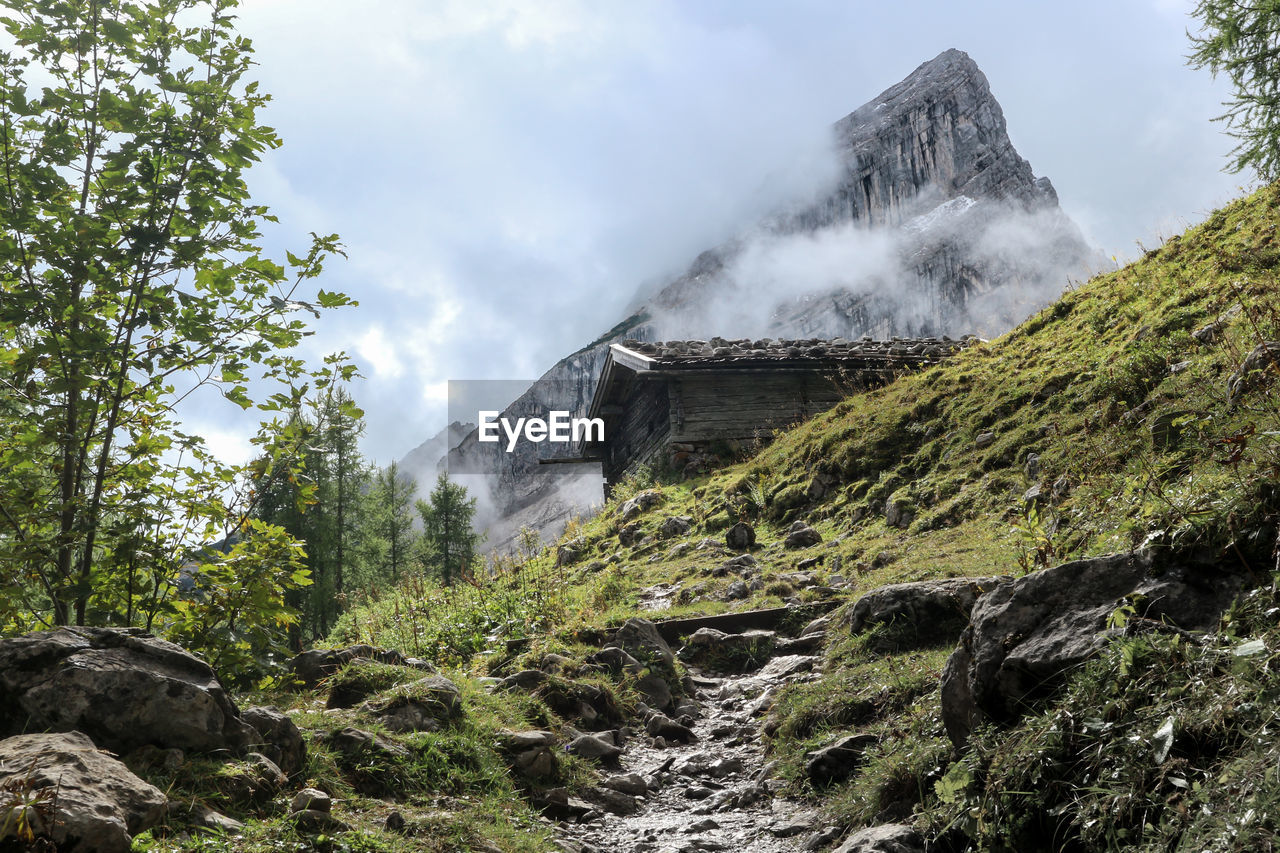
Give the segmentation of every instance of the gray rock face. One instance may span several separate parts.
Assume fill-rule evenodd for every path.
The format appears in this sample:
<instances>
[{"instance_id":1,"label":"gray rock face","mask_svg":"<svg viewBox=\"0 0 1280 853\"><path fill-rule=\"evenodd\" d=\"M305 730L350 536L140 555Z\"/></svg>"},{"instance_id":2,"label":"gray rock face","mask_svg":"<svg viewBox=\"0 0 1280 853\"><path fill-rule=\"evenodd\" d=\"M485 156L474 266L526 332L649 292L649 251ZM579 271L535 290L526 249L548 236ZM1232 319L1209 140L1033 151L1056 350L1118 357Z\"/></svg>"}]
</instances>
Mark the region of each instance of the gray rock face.
<instances>
[{"instance_id":1,"label":"gray rock face","mask_svg":"<svg viewBox=\"0 0 1280 853\"><path fill-rule=\"evenodd\" d=\"M1067 563L1000 584L977 600L964 633L945 667L941 683L942 716L950 738L958 745L963 744L974 727L985 720L1006 721L1016 718L1028 702L1050 690L1068 670L1097 653L1118 629L1108 629L1108 618L1130 596L1139 595L1137 615L1157 626L1162 620L1191 631L1215 627L1221 614L1247 585L1248 577L1231 565L1195 560L1157 562L1147 552L1091 558Z\"/></svg>"},{"instance_id":2,"label":"gray rock face","mask_svg":"<svg viewBox=\"0 0 1280 853\"><path fill-rule=\"evenodd\" d=\"M0 736L36 730L65 732L78 730L90 736L97 745L122 755L147 744L195 752L240 751L259 738L252 728L245 724L208 664L177 646L136 629L62 628L0 640Z\"/></svg>"},{"instance_id":3,"label":"gray rock face","mask_svg":"<svg viewBox=\"0 0 1280 853\"><path fill-rule=\"evenodd\" d=\"M162 792L134 775L123 763L99 751L93 741L81 732L19 735L0 741L0 783L24 781L34 793L45 789L50 795L48 814L37 808L28 808L26 817L36 834L50 836L62 851L69 853L129 853L132 837L162 821L168 801Z\"/></svg>"},{"instance_id":4,"label":"gray rock face","mask_svg":"<svg viewBox=\"0 0 1280 853\"><path fill-rule=\"evenodd\" d=\"M1058 293L1092 256L1078 230L1061 211L1049 180L1036 177L1009 140L1003 113L979 67L963 52L949 49L833 126L840 169L832 186L817 199L803 199L733 241L699 254L685 273L661 289L648 303L589 345L559 361L503 414L511 419L556 409L585 414L609 345L627 338L795 337L802 338L983 333L990 336L1005 330ZM557 455L550 445L525 442L508 454L496 444L480 444L475 430L462 439L449 461L478 463L478 470L494 471L489 490L498 503L489 541L501 546L522 523L547 531L575 510L599 501L598 471L584 472L588 466L538 466L538 454ZM854 270L814 284L809 292L770 296L774 305L748 291L739 267L752 248L772 240L820 234L851 241L868 226L886 229L895 242L888 268L855 279ZM736 328L744 303L765 324L763 328Z\"/></svg>"},{"instance_id":5,"label":"gray rock face","mask_svg":"<svg viewBox=\"0 0 1280 853\"><path fill-rule=\"evenodd\" d=\"M849 613L848 624L852 634L867 631L877 625L892 624L905 642L922 645L943 640L954 640L963 629L979 596L1007 579L995 577L979 578L955 578L889 585L873 590L860 598Z\"/></svg>"}]
</instances>

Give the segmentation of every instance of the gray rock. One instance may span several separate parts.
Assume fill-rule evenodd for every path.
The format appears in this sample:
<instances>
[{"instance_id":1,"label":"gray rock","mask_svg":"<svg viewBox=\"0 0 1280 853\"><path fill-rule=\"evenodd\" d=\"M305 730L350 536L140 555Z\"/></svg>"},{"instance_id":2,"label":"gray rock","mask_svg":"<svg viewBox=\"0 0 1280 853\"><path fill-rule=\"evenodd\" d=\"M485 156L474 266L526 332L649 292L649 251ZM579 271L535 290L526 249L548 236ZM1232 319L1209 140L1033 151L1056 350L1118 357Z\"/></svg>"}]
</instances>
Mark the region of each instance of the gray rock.
<instances>
[{"instance_id":1,"label":"gray rock","mask_svg":"<svg viewBox=\"0 0 1280 853\"><path fill-rule=\"evenodd\" d=\"M207 663L175 645L135 629L80 628L67 627L0 640L0 736L34 730L85 732L99 746L122 755L147 744L190 752L241 751L259 737L244 721Z\"/></svg>"},{"instance_id":2,"label":"gray rock","mask_svg":"<svg viewBox=\"0 0 1280 853\"><path fill-rule=\"evenodd\" d=\"M290 812L298 812L306 810L312 810L324 812L330 812L332 808L332 799L329 794L316 788L307 787L301 790L293 798L290 805Z\"/></svg>"},{"instance_id":3,"label":"gray rock","mask_svg":"<svg viewBox=\"0 0 1280 853\"><path fill-rule=\"evenodd\" d=\"M369 645L358 644L338 650L324 649L308 650L294 657L289 663L289 668L306 689L313 689L335 672L355 660L368 660L389 665L408 666L432 673L436 670L429 662L406 657L394 650L382 650Z\"/></svg>"},{"instance_id":4,"label":"gray rock","mask_svg":"<svg viewBox=\"0 0 1280 853\"><path fill-rule=\"evenodd\" d=\"M649 489L637 494L623 503L619 512L619 516L622 521L629 521L635 517L662 502L662 495L658 490Z\"/></svg>"},{"instance_id":5,"label":"gray rock","mask_svg":"<svg viewBox=\"0 0 1280 853\"><path fill-rule=\"evenodd\" d=\"M25 816L36 834L49 836L64 853L129 853L133 837L160 822L166 813L167 799L161 791L137 777L121 762L100 751L91 739L81 732L58 733L17 735L0 741L0 784L20 785L31 791L48 793L48 807L29 807Z\"/></svg>"},{"instance_id":6,"label":"gray rock","mask_svg":"<svg viewBox=\"0 0 1280 853\"><path fill-rule=\"evenodd\" d=\"M569 566L579 561L585 552L586 548L585 540L581 538L576 538L557 545L555 567Z\"/></svg>"},{"instance_id":7,"label":"gray rock","mask_svg":"<svg viewBox=\"0 0 1280 853\"><path fill-rule=\"evenodd\" d=\"M670 647L658 632L656 626L651 621L640 618L630 618L616 632L613 643L624 650L642 663L657 663L670 668L674 663L674 654Z\"/></svg>"},{"instance_id":8,"label":"gray rock","mask_svg":"<svg viewBox=\"0 0 1280 853\"><path fill-rule=\"evenodd\" d=\"M659 528L659 533L662 538L670 538L688 533L692 525L692 518L688 516L673 516L666 519Z\"/></svg>"},{"instance_id":9,"label":"gray rock","mask_svg":"<svg viewBox=\"0 0 1280 853\"><path fill-rule=\"evenodd\" d=\"M1236 406L1243 395L1260 387L1269 380L1280 374L1280 341L1265 341L1255 347L1245 359L1238 370L1228 380L1228 402L1231 407Z\"/></svg>"},{"instance_id":10,"label":"gray rock","mask_svg":"<svg viewBox=\"0 0 1280 853\"><path fill-rule=\"evenodd\" d=\"M638 673L643 670L643 666L631 655L624 650L615 646L607 646L598 652L594 652L585 659L588 663L602 666L615 675L620 674L624 671Z\"/></svg>"},{"instance_id":11,"label":"gray rock","mask_svg":"<svg viewBox=\"0 0 1280 853\"><path fill-rule=\"evenodd\" d=\"M351 727L345 727L326 736L325 741L339 752L348 757L375 756L382 758L406 758L410 754L407 748L385 736Z\"/></svg>"},{"instance_id":12,"label":"gray rock","mask_svg":"<svg viewBox=\"0 0 1280 853\"><path fill-rule=\"evenodd\" d=\"M600 784L603 787L634 796L645 796L648 792L648 786L644 778L637 773L629 773L620 775L609 776Z\"/></svg>"},{"instance_id":13,"label":"gray rock","mask_svg":"<svg viewBox=\"0 0 1280 853\"><path fill-rule=\"evenodd\" d=\"M226 767L220 775L219 787L229 798L240 803L260 805L270 801L288 783L288 778L275 763L260 753L248 753L243 759Z\"/></svg>"},{"instance_id":14,"label":"gray rock","mask_svg":"<svg viewBox=\"0 0 1280 853\"><path fill-rule=\"evenodd\" d=\"M566 747L566 751L578 757L608 761L615 759L624 752L621 748L599 735L589 734L584 734L573 739Z\"/></svg>"},{"instance_id":15,"label":"gray rock","mask_svg":"<svg viewBox=\"0 0 1280 853\"><path fill-rule=\"evenodd\" d=\"M750 590L745 582L741 580L736 580L729 585L723 597L728 601L746 599L750 594Z\"/></svg>"},{"instance_id":16,"label":"gray rock","mask_svg":"<svg viewBox=\"0 0 1280 853\"><path fill-rule=\"evenodd\" d=\"M533 690L549 681L549 675L541 670L523 670L501 680L501 688L509 690Z\"/></svg>"},{"instance_id":17,"label":"gray rock","mask_svg":"<svg viewBox=\"0 0 1280 853\"><path fill-rule=\"evenodd\" d=\"M848 779L861 763L864 751L879 740L873 735L865 734L857 734L843 737L817 750L811 751L805 754L805 764L806 774L814 788L820 788Z\"/></svg>"},{"instance_id":18,"label":"gray rock","mask_svg":"<svg viewBox=\"0 0 1280 853\"><path fill-rule=\"evenodd\" d=\"M541 747L548 747L554 745L558 737L550 731L536 730L528 730L520 732L514 732L504 735L504 746L512 750L519 751Z\"/></svg>"},{"instance_id":19,"label":"gray rock","mask_svg":"<svg viewBox=\"0 0 1280 853\"><path fill-rule=\"evenodd\" d=\"M892 498L886 502L885 515L885 522L887 526L900 529L907 529L914 519L916 512L914 506L907 497Z\"/></svg>"},{"instance_id":20,"label":"gray rock","mask_svg":"<svg viewBox=\"0 0 1280 853\"><path fill-rule=\"evenodd\" d=\"M349 831L351 827L327 811L310 809L292 813L289 817L290 821L299 832L306 835L334 834Z\"/></svg>"},{"instance_id":21,"label":"gray rock","mask_svg":"<svg viewBox=\"0 0 1280 853\"><path fill-rule=\"evenodd\" d=\"M970 612L980 596L1000 583L1003 578L986 577L982 578L954 578L888 585L874 590L861 597L849 612L848 627L855 634L869 630L877 625L892 624L895 629L895 640L910 646L921 646L942 641L954 641L968 622Z\"/></svg>"},{"instance_id":22,"label":"gray rock","mask_svg":"<svg viewBox=\"0 0 1280 853\"><path fill-rule=\"evenodd\" d=\"M460 690L453 682L441 675L432 675L392 690L384 697L364 705L361 710L376 717L392 732L428 731L438 731L450 722L462 717L464 709Z\"/></svg>"},{"instance_id":23,"label":"gray rock","mask_svg":"<svg viewBox=\"0 0 1280 853\"><path fill-rule=\"evenodd\" d=\"M697 629L689 638L687 645L681 649L681 657L691 663L725 671L741 671L762 665L769 659L777 641L777 635L774 631L750 630L737 633L728 633L709 627Z\"/></svg>"},{"instance_id":24,"label":"gray rock","mask_svg":"<svg viewBox=\"0 0 1280 853\"><path fill-rule=\"evenodd\" d=\"M822 535L813 528L806 525L793 527L784 540L784 547L788 549L799 549L813 546L822 542Z\"/></svg>"},{"instance_id":25,"label":"gray rock","mask_svg":"<svg viewBox=\"0 0 1280 853\"><path fill-rule=\"evenodd\" d=\"M289 716L273 706L247 708L242 713L242 719L256 731L259 737L252 746L270 759L287 775L292 776L304 767L307 753L306 744L301 732Z\"/></svg>"},{"instance_id":26,"label":"gray rock","mask_svg":"<svg viewBox=\"0 0 1280 853\"><path fill-rule=\"evenodd\" d=\"M216 835L237 836L243 833L244 826L242 822L216 811L202 804L197 803L193 805L186 817L186 823L193 828L206 831Z\"/></svg>"},{"instance_id":27,"label":"gray rock","mask_svg":"<svg viewBox=\"0 0 1280 853\"><path fill-rule=\"evenodd\" d=\"M1036 480L1039 478L1041 469L1041 462L1039 454L1035 453L1029 453L1026 457L1024 463L1024 475L1030 480Z\"/></svg>"},{"instance_id":28,"label":"gray rock","mask_svg":"<svg viewBox=\"0 0 1280 853\"><path fill-rule=\"evenodd\" d=\"M1220 563L1192 556L1166 557L1157 563L1148 552L1097 557L1070 562L1000 584L979 598L972 611L969 624L944 669L941 685L942 717L953 743L963 745L973 727L985 720L1008 721L1016 718L1030 701L1052 689L1066 672L1097 653L1117 631L1107 628L1110 615L1132 595L1142 596L1138 615L1156 626L1163 620L1184 629L1203 630L1216 626L1223 610L1240 594L1249 579L1227 560Z\"/></svg>"},{"instance_id":29,"label":"gray rock","mask_svg":"<svg viewBox=\"0 0 1280 853\"><path fill-rule=\"evenodd\" d=\"M995 442L995 433L988 431L977 434L974 440L974 446L979 449L986 448Z\"/></svg>"},{"instance_id":30,"label":"gray rock","mask_svg":"<svg viewBox=\"0 0 1280 853\"><path fill-rule=\"evenodd\" d=\"M664 711L670 709L674 703L674 697L672 689L666 680L660 676L650 673L638 679L635 686L638 693L643 696L647 704L656 709Z\"/></svg>"},{"instance_id":31,"label":"gray rock","mask_svg":"<svg viewBox=\"0 0 1280 853\"><path fill-rule=\"evenodd\" d=\"M756 542L756 536L754 528L746 522L740 521L728 529L725 536L726 546L733 550L746 551L754 547Z\"/></svg>"},{"instance_id":32,"label":"gray rock","mask_svg":"<svg viewBox=\"0 0 1280 853\"><path fill-rule=\"evenodd\" d=\"M905 825L891 824L862 829L849 836L833 853L924 853L924 840L914 828Z\"/></svg>"},{"instance_id":33,"label":"gray rock","mask_svg":"<svg viewBox=\"0 0 1280 853\"><path fill-rule=\"evenodd\" d=\"M663 738L669 742L674 741L685 743L691 743L696 741L697 737L690 728L672 719L661 713L653 713L646 722L646 731L650 736Z\"/></svg>"}]
</instances>

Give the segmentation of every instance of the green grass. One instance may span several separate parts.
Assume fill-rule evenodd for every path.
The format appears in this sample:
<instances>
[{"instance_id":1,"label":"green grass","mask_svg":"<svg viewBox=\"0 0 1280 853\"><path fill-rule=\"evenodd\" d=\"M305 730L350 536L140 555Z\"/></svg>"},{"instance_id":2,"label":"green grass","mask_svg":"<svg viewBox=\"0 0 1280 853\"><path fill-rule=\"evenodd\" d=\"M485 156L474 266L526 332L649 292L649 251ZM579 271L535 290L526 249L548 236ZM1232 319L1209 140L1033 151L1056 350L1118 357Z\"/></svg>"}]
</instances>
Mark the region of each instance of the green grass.
<instances>
[{"instance_id":1,"label":"green grass","mask_svg":"<svg viewBox=\"0 0 1280 853\"><path fill-rule=\"evenodd\" d=\"M1249 557L1268 557L1280 508L1280 397L1264 381L1231 406L1227 381L1260 340L1280 340L1280 186L1270 186L1230 205L1135 263L1076 287L1010 333L879 389L850 397L830 411L777 436L756 454L701 477L676 483L641 471L594 518L572 522L561 541L575 541L576 561L557 566L554 548L501 561L482 580L445 589L416 578L351 610L331 639L334 645L363 641L432 659L463 687L468 711L460 728L410 739L421 775L408 768L409 808L440 825L431 844L458 833L493 833L502 849L538 849L546 836L513 831L533 819L487 743L500 728L578 726L567 699L602 692L624 718L636 700L629 681L588 671L589 638L633 615L684 616L779 605L798 590L785 578L802 558L824 557L812 571L821 585L842 576L847 603L884 584L941 577L1019 574L1047 565L1158 541L1169 546L1228 546ZM937 681L951 644L914 649L886 628L863 638L835 632L821 679L782 691L768 724L769 746L793 795L808 798L828 819L849 827L893 820L914 821L946 850L1093 849L1268 850L1280 793L1275 730L1277 626L1271 598L1245 604L1222 635L1197 644L1160 636L1127 639L1071 677L1063 690L1015 726L980 730L964 754L955 754L941 726ZM849 732L877 736L852 779L818 791L804 777L804 753ZM725 601L723 530L740 519L756 526L759 587L743 600ZM542 691L486 694L469 677L537 667L548 652L568 660ZM368 813L352 846L400 843L375 828L386 804L353 796L344 813ZM788 527L796 518L810 521L825 541L801 552L781 548ZM647 487L660 491L659 505L623 523L620 503ZM666 611L642 611L642 591L661 582L679 587ZM318 750L310 773L344 791L336 759ZM1150 743L1169 718L1175 735L1168 758L1155 762ZM664 540L660 525L673 514L694 519L689 534ZM889 501L913 512L905 530L885 524ZM299 717L316 732L340 722L311 707ZM1225 315L1217 340L1201 343L1191 333ZM563 771L570 784L585 784L590 771L570 764ZM1247 639L1263 639L1265 654L1234 654ZM1174 432L1152 430L1157 420L1175 423ZM524 639L528 646L509 652L509 639Z\"/></svg>"}]
</instances>

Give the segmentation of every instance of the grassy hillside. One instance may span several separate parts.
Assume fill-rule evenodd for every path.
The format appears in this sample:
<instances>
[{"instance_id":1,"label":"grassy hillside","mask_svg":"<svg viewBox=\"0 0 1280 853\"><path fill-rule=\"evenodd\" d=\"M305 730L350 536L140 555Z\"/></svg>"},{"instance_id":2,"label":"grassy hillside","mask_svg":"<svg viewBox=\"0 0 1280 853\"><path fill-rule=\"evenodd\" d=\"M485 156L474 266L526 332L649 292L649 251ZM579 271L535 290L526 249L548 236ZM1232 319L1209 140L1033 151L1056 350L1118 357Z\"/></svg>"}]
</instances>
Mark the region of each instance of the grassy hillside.
<instances>
[{"instance_id":1,"label":"grassy hillside","mask_svg":"<svg viewBox=\"0 0 1280 853\"><path fill-rule=\"evenodd\" d=\"M952 576L1018 575L1073 558L1153 544L1223 546L1256 564L1273 558L1280 460L1280 403L1266 371L1234 384L1233 376L1260 341L1280 340L1280 186L1270 186L1229 206L1131 265L1077 287L1008 335L973 347L949 362L848 399L830 412L781 434L756 455L694 480L676 481L649 474L635 478L594 518L572 523L558 546L502 559L485 580L443 590L419 579L375 596L343 617L331 644L366 642L431 659L462 687L468 713L441 733L398 736L414 757L382 771L402 776L401 810L422 827L411 842L382 828L387 803L360 793L330 751L315 750L307 779L346 798L341 815L359 831L345 834L342 849L448 849L489 836L501 849L540 850L552 843L523 798L557 784L585 791L593 774L571 760L537 784L507 774L498 744L504 730L610 727L626 720L637 702L633 681L585 666L593 636L633 615L712 613L835 597L847 603L886 583ZM979 729L963 753L956 753L941 726L937 684L955 637L921 647L885 629L862 635L832 632L822 679L783 691L763 728L790 794L811 799L830 821L848 827L893 821L913 822L944 849L1270 849L1280 788L1274 732L1280 630L1275 589L1265 584L1229 614L1217 637L1148 636L1122 640L1074 676L1058 696L1011 727ZM816 791L804 773L803 753L846 732L878 736L853 778ZM722 571L724 530L741 519L755 525L757 570L745 589ZM356 710L321 712L317 696L284 698L316 740L347 724L374 725ZM479 679L505 676L550 661L559 674L533 694L483 691ZM271 809L239 807L255 828L241 849L256 849L287 828ZM794 521L805 520L822 533L822 544L790 551L781 542ZM237 809L216 787L176 778L167 783L194 799ZM640 491L652 491L655 506L624 520L622 504ZM685 533L663 528L673 516L689 519Z\"/></svg>"}]
</instances>

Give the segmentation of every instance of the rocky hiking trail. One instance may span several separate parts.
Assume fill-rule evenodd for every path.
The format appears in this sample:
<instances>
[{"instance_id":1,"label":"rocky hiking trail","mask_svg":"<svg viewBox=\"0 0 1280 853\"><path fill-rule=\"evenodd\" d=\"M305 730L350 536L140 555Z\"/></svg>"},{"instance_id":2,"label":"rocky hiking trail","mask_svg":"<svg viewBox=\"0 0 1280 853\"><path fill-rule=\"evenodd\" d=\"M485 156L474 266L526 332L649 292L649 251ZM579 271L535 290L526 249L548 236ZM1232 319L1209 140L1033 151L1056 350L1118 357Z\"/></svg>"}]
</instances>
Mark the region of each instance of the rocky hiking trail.
<instances>
[{"instance_id":1,"label":"rocky hiking trail","mask_svg":"<svg viewBox=\"0 0 1280 853\"><path fill-rule=\"evenodd\" d=\"M561 846L576 853L607 853L623 851L666 853L731 850L777 853L818 849L837 837L838 827L822 828L811 806L779 795L783 782L772 777L759 730L779 688L788 683L817 679L822 664L820 655L785 653L786 644L757 671L733 675L691 666L683 685L691 695L678 702L672 716L649 711L643 732L626 739L600 787L621 794L610 813L593 809L562 825ZM724 647L773 640L772 633L752 629L733 635L706 627L690 638L691 647ZM789 641L800 646L817 644L818 627L813 628L807 641Z\"/></svg>"}]
</instances>

